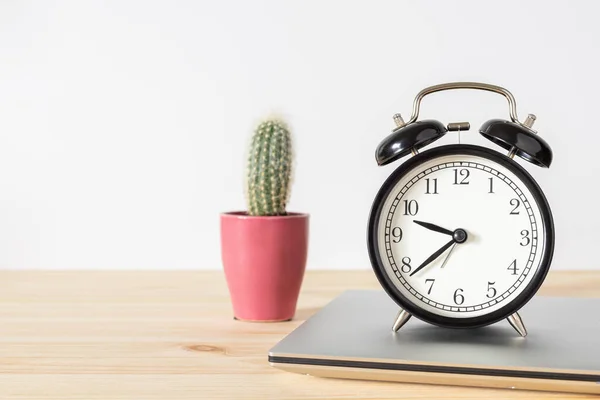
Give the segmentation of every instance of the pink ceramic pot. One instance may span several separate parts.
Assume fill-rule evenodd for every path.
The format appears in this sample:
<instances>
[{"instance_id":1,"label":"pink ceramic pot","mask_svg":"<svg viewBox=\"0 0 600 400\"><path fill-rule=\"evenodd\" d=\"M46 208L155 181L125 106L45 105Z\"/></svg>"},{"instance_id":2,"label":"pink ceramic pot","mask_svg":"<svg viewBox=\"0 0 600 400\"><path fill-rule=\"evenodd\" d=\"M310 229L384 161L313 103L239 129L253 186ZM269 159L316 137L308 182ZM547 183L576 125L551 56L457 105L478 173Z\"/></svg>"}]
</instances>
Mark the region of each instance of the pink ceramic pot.
<instances>
[{"instance_id":1,"label":"pink ceramic pot","mask_svg":"<svg viewBox=\"0 0 600 400\"><path fill-rule=\"evenodd\" d=\"M227 282L233 306L234 315L237 319L251 321L283 321L293 319L306 265L308 243L308 232L309 218L308 214L289 213L285 216L250 216L243 212L221 213L221 241L222 259Z\"/></svg>"}]
</instances>

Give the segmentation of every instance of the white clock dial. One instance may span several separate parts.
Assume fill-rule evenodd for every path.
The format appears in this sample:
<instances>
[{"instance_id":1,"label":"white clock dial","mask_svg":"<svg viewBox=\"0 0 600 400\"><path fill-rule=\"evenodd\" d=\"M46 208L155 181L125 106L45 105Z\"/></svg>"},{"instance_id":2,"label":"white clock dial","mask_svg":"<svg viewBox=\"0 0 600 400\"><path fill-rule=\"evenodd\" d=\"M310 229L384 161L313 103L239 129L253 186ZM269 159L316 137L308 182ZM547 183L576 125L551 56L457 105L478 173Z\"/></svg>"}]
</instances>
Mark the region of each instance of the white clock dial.
<instances>
[{"instance_id":1,"label":"white clock dial","mask_svg":"<svg viewBox=\"0 0 600 400\"><path fill-rule=\"evenodd\" d=\"M417 307L439 316L455 318L471 318L491 313L512 302L527 288L542 263L546 231L539 204L528 186L513 172L499 163L482 156L457 154L437 157L421 163L403 175L395 184L383 202L376 228L377 246L383 269L397 290ZM465 230L467 238L460 244L453 235L433 231L430 224L450 231ZM424 262L445 246L446 250L421 269L416 271Z\"/></svg>"}]
</instances>

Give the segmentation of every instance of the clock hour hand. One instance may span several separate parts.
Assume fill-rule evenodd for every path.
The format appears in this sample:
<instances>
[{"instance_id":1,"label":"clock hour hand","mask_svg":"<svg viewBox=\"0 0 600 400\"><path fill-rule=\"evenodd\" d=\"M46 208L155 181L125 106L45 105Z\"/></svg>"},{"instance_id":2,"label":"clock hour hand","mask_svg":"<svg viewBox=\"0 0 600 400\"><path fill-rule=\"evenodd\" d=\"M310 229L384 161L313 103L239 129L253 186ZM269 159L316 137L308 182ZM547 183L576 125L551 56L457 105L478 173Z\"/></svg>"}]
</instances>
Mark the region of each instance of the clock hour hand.
<instances>
[{"instance_id":1,"label":"clock hour hand","mask_svg":"<svg viewBox=\"0 0 600 400\"><path fill-rule=\"evenodd\" d=\"M453 238L441 248L434 253L428 258L418 267L411 273L410 272L410 276L412 276L428 265L437 258L456 242Z\"/></svg>"},{"instance_id":2,"label":"clock hour hand","mask_svg":"<svg viewBox=\"0 0 600 400\"><path fill-rule=\"evenodd\" d=\"M454 232L436 225L429 223L421 221L415 220L413 220L413 222L430 230L452 236Z\"/></svg>"}]
</instances>

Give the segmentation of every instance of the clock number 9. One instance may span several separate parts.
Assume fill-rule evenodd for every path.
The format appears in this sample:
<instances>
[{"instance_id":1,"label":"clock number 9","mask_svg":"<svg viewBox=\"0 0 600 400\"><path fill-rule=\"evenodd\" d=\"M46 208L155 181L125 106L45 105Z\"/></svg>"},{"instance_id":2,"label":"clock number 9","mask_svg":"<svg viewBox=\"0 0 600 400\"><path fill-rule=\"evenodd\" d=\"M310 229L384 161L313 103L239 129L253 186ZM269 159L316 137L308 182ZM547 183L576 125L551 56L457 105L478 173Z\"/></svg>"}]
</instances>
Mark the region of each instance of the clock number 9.
<instances>
[{"instance_id":1,"label":"clock number 9","mask_svg":"<svg viewBox=\"0 0 600 400\"><path fill-rule=\"evenodd\" d=\"M411 261L410 257L403 257L402 260L402 264L401 269L403 273L409 273L411 270L411 264L410 266Z\"/></svg>"},{"instance_id":2,"label":"clock number 9","mask_svg":"<svg viewBox=\"0 0 600 400\"><path fill-rule=\"evenodd\" d=\"M402 239L403 235L403 231L402 230L400 227L394 227L391 232L393 237L393 242L395 243L399 243Z\"/></svg>"},{"instance_id":3,"label":"clock number 9","mask_svg":"<svg viewBox=\"0 0 600 400\"><path fill-rule=\"evenodd\" d=\"M464 302L464 296L462 295L463 289L459 288L454 292L454 301L456 305L462 305Z\"/></svg>"}]
</instances>

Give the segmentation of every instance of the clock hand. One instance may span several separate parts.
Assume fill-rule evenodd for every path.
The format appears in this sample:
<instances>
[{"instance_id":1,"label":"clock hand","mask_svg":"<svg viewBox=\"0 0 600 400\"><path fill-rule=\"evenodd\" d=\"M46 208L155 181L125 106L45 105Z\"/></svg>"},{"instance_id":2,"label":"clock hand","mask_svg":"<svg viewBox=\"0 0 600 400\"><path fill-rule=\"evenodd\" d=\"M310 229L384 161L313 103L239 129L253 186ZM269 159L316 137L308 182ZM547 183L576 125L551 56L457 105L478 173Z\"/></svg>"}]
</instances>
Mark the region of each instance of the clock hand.
<instances>
[{"instance_id":1,"label":"clock hand","mask_svg":"<svg viewBox=\"0 0 600 400\"><path fill-rule=\"evenodd\" d=\"M413 220L413 222L430 230L452 236L454 232L436 225L429 223L416 220Z\"/></svg>"},{"instance_id":2,"label":"clock hand","mask_svg":"<svg viewBox=\"0 0 600 400\"><path fill-rule=\"evenodd\" d=\"M456 246L457 243L455 243L450 250L447 255L442 264L441 268L444 268L449 258L453 251Z\"/></svg>"},{"instance_id":3,"label":"clock hand","mask_svg":"<svg viewBox=\"0 0 600 400\"><path fill-rule=\"evenodd\" d=\"M428 265L433 261L436 259L443 253L451 246L456 243L455 239L453 238L441 248L434 253L428 258L417 268L409 275L412 276L419 271Z\"/></svg>"}]
</instances>

